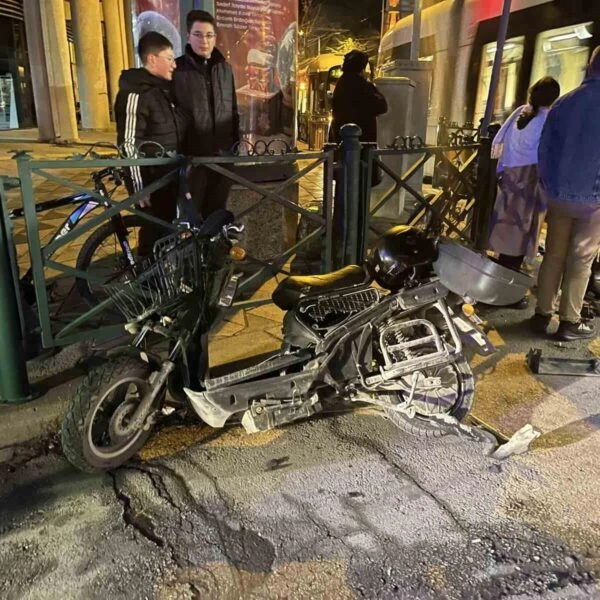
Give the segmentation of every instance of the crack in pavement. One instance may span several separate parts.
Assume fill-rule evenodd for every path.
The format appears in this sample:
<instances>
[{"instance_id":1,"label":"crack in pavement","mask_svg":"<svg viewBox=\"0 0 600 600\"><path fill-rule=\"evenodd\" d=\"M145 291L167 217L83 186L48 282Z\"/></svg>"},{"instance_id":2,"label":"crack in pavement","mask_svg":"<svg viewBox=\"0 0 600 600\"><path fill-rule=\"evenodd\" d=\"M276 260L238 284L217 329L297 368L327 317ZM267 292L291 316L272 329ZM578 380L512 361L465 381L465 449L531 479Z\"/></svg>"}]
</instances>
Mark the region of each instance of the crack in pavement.
<instances>
[{"instance_id":1,"label":"crack in pavement","mask_svg":"<svg viewBox=\"0 0 600 600\"><path fill-rule=\"evenodd\" d=\"M118 471L108 473L112 481L112 486L116 497L123 509L122 516L123 520L127 525L131 526L143 536L154 544L162 548L165 546L165 540L155 533L154 529L154 525L150 518L142 512L135 511L131 505L131 499L119 486L117 482L117 477Z\"/></svg>"},{"instance_id":2,"label":"crack in pavement","mask_svg":"<svg viewBox=\"0 0 600 600\"><path fill-rule=\"evenodd\" d=\"M171 467L161 462L151 465L129 465L123 468L139 472L148 477L157 493L177 512L179 528L183 530L183 517L186 512L194 512L199 515L210 529L216 534L218 541L213 540L208 536L204 536L205 543L209 544L226 559L232 570L232 576L237 590L243 591L244 583L240 573L241 570L266 573L271 572L276 556L275 547L271 541L262 537L260 533L242 525L237 529L224 522L224 518L233 519L224 496L213 476L195 464L189 465L208 480L214 488L220 501L225 507L227 515L224 517L199 502L195 497L186 479ZM168 536L163 536L162 541L172 552L174 561L180 566L195 565L189 557L183 559L180 551L168 540ZM142 522L142 535L149 533ZM139 526L140 522L134 519L133 526ZM189 524L194 527L193 521L189 520Z\"/></svg>"},{"instance_id":3,"label":"crack in pavement","mask_svg":"<svg viewBox=\"0 0 600 600\"><path fill-rule=\"evenodd\" d=\"M434 501L451 520L462 533L469 534L469 526L462 522L460 518L456 516L447 504L424 486L409 472L372 441L368 439L355 436L342 431L339 428L338 420L334 418L329 424L329 428L336 437L341 440L358 446L376 453L387 463L393 468L393 471L399 471L404 477L404 481L407 479L413 483L422 493ZM403 481L395 472L394 474L399 481Z\"/></svg>"},{"instance_id":4,"label":"crack in pavement","mask_svg":"<svg viewBox=\"0 0 600 600\"><path fill-rule=\"evenodd\" d=\"M172 507L176 510L179 516L179 527L183 529L183 521L181 513L181 509L172 497L158 473L154 473L140 466L129 464L109 473L113 481L113 487L116 496L123 507L123 519L126 524L132 526L144 537L158 546L167 550L172 561L179 567L184 567L192 564L188 557L184 557L167 538L159 535L155 530L156 526L152 518L141 511L135 511L131 505L131 498L119 486L117 480L118 474L128 471L138 472L147 477L158 494L162 498Z\"/></svg>"},{"instance_id":5,"label":"crack in pavement","mask_svg":"<svg viewBox=\"0 0 600 600\"><path fill-rule=\"evenodd\" d=\"M249 565L252 571L271 572L276 558L275 546L271 541L263 537L259 532L239 523L240 530L236 530L196 501L184 480L174 471L175 476L179 477L184 484L189 496L199 509L212 520L214 526L218 533L223 545L223 551L230 562L238 567ZM209 481L224 509L226 517L233 521L232 511L223 492L218 484L217 478L205 469L188 458L183 456L182 460L205 477ZM260 565L256 558L260 558Z\"/></svg>"}]
</instances>

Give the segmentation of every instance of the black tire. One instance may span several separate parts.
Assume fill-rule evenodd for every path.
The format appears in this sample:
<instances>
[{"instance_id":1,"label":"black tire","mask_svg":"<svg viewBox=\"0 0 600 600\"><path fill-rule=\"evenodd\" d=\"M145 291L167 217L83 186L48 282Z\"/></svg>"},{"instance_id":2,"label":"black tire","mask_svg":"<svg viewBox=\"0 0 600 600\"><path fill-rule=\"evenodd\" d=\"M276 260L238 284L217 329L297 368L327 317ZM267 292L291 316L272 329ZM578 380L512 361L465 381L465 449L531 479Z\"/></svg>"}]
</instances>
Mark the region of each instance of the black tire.
<instances>
[{"instance_id":1,"label":"black tire","mask_svg":"<svg viewBox=\"0 0 600 600\"><path fill-rule=\"evenodd\" d=\"M108 404L112 401L115 405L114 412L128 400L119 401L117 394L118 388L113 392L113 400L105 394L122 378L147 380L152 370L151 366L139 359L129 356L119 356L92 369L79 385L69 405L62 424L61 435L63 453L70 463L79 470L90 473L107 471L122 465L141 449L151 434L151 429L138 431L124 441L122 449L113 456L99 457L89 444L93 433L94 419L102 403Z\"/></svg>"},{"instance_id":2,"label":"black tire","mask_svg":"<svg viewBox=\"0 0 600 600\"><path fill-rule=\"evenodd\" d=\"M456 398L450 410L443 412L461 421L465 418L472 408L474 396L474 379L472 371L466 359L462 357L449 365L454 371L456 378ZM386 416L397 426L410 435L435 438L445 435L451 431L447 428L440 426L436 421L419 412L412 418L404 413L389 409L384 409Z\"/></svg>"},{"instance_id":3,"label":"black tire","mask_svg":"<svg viewBox=\"0 0 600 600\"><path fill-rule=\"evenodd\" d=\"M114 237L115 260L116 260L113 270L115 275L129 266L127 258L123 255L122 250L118 242L114 225L112 221L108 221L93 232L83 245L78 255L76 265L77 269L86 272L90 270L90 266L94 263L94 259L97 251L108 238ZM95 306L103 298L99 296L99 290L94 287L89 281L81 278L76 278L76 286L82 298L91 306ZM124 225L128 232L135 228L139 228L148 223L140 217L136 215L127 215L123 217Z\"/></svg>"}]
</instances>

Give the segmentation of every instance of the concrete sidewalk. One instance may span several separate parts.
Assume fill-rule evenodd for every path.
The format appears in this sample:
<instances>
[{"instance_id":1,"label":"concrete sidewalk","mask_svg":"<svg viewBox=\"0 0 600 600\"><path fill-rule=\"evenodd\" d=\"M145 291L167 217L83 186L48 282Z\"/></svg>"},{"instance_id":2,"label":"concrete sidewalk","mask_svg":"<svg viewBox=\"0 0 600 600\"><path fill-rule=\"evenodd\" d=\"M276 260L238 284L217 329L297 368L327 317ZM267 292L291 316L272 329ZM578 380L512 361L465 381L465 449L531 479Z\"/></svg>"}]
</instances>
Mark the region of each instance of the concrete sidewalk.
<instances>
[{"instance_id":1,"label":"concrete sidewalk","mask_svg":"<svg viewBox=\"0 0 600 600\"><path fill-rule=\"evenodd\" d=\"M106 131L79 131L79 141L68 143L59 141L51 143L40 141L39 136L39 131L37 128L21 129L12 129L0 131L0 143L6 142L19 143L37 143L49 146L67 146L93 143L99 141L107 141L114 142L116 135L116 125L113 123L111 128Z\"/></svg>"}]
</instances>

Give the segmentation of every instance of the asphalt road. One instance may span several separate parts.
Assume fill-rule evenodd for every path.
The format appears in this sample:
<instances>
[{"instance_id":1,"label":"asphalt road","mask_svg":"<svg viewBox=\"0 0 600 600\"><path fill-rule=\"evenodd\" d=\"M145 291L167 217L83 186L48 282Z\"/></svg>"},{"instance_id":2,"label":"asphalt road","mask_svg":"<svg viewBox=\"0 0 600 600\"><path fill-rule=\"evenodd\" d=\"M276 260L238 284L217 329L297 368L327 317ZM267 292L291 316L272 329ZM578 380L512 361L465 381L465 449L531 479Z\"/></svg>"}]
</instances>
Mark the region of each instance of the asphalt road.
<instances>
[{"instance_id":1,"label":"asphalt road","mask_svg":"<svg viewBox=\"0 0 600 600\"><path fill-rule=\"evenodd\" d=\"M93 477L74 472L54 450L0 473L0 598L211 598L558 598L600 598L595 574L600 568L600 505L596 483L600 479L597 380L590 378L536 378L526 371L523 352L531 345L540 345L547 354L590 355L583 343L565 347L531 337L523 326L524 313L506 310L486 315L500 330L498 354L486 361L474 359L478 396L475 414L509 435L529 422L542 433L527 453L501 461L489 457L494 444L456 435L433 441L409 437L372 410L335 414L249 437L236 427L219 433L192 422L166 428L144 449L139 460L109 475Z\"/></svg>"},{"instance_id":2,"label":"asphalt road","mask_svg":"<svg viewBox=\"0 0 600 600\"><path fill-rule=\"evenodd\" d=\"M164 428L143 451L139 460L108 475L93 477L77 473L62 459L56 446L23 464L0 466L0 599L267 598L490 598L600 598L596 577L600 569L600 537L598 380L593 378L535 377L526 368L525 355L530 346L542 347L545 355L585 357L600 351L599 341L565 345L532 337L525 325L526 311L481 311L494 327L498 353L487 359L472 359L477 378L475 416L507 436L529 423L542 433L526 454L499 461L489 457L493 444L453 435L439 440L412 439L372 410L326 416L255 436L245 436L237 427L219 433L193 422Z\"/></svg>"},{"instance_id":3,"label":"asphalt road","mask_svg":"<svg viewBox=\"0 0 600 600\"><path fill-rule=\"evenodd\" d=\"M245 438L235 428L217 437L192 426L185 428L189 436L214 438L170 454L182 444L176 427L146 451L147 460L119 469L109 476L91 477L76 473L57 455L42 456L2 477L0 532L0 598L522 598L542 593L544 598L588 598L596 591L593 573L598 546L576 547L557 534L532 525L520 514L528 491L541 485L540 475L528 460L496 461L486 456L492 445L454 436L434 442L405 437L388 421L365 410L298 424L282 430Z\"/></svg>"}]
</instances>

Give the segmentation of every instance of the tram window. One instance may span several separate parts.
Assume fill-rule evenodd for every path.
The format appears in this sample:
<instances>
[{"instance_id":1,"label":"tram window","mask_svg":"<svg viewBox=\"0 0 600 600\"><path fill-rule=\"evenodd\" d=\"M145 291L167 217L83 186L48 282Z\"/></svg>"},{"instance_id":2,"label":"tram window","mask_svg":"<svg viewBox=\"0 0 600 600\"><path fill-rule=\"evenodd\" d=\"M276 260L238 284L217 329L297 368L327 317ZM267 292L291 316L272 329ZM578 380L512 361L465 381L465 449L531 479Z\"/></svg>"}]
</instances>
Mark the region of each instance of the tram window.
<instances>
[{"instance_id":1,"label":"tram window","mask_svg":"<svg viewBox=\"0 0 600 600\"><path fill-rule=\"evenodd\" d=\"M494 108L492 116L493 121L504 121L516 107L517 89L523 56L523 46L526 38L522 37L507 39L502 56L502 67L494 101ZM496 42L484 45L479 78L479 85L477 91L477 101L474 118L476 124L484 117L490 86L490 82L496 54Z\"/></svg>"},{"instance_id":2,"label":"tram window","mask_svg":"<svg viewBox=\"0 0 600 600\"><path fill-rule=\"evenodd\" d=\"M498 121L504 121L516 107L517 93L517 85L523 57L523 45L526 41L524 36L507 40L502 55L502 67L494 101L494 111L491 119ZM490 82L496 54L496 42L484 45L479 78L479 85L477 91L477 101L474 118L476 124L484 117L490 86Z\"/></svg>"},{"instance_id":3,"label":"tram window","mask_svg":"<svg viewBox=\"0 0 600 600\"><path fill-rule=\"evenodd\" d=\"M419 54L420 60L432 61L436 50L435 35L429 35L431 36L422 37L420 41ZM392 48L390 58L392 61L397 60L406 60L410 59L410 55L411 43L410 42Z\"/></svg>"},{"instance_id":4,"label":"tram window","mask_svg":"<svg viewBox=\"0 0 600 600\"><path fill-rule=\"evenodd\" d=\"M531 84L545 76L552 76L561 84L561 94L565 94L577 87L584 79L590 52L590 43L593 31L593 22L546 31L537 36L535 55L531 77Z\"/></svg>"},{"instance_id":5,"label":"tram window","mask_svg":"<svg viewBox=\"0 0 600 600\"><path fill-rule=\"evenodd\" d=\"M494 101L493 120L504 121L516 107L517 85L523 56L524 36L508 39L504 47L500 77ZM474 119L477 124L484 116L489 92L491 76L497 46L495 42L484 45L483 50Z\"/></svg>"}]
</instances>

